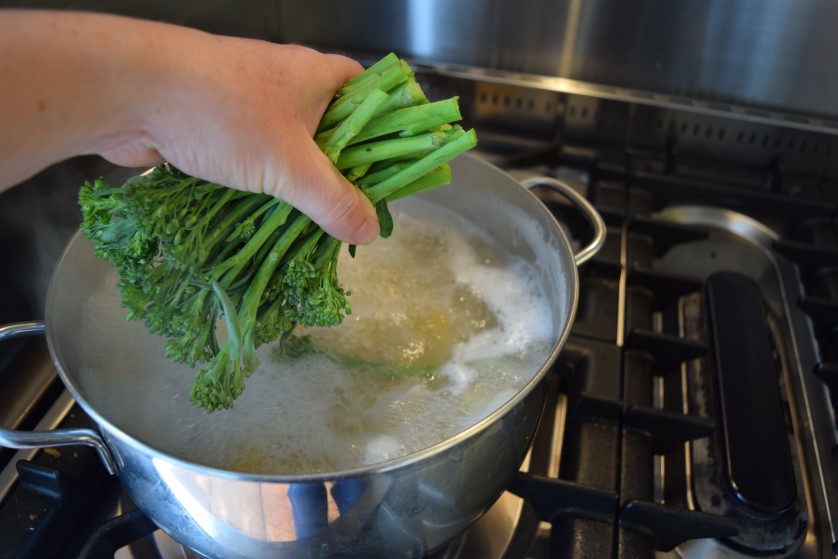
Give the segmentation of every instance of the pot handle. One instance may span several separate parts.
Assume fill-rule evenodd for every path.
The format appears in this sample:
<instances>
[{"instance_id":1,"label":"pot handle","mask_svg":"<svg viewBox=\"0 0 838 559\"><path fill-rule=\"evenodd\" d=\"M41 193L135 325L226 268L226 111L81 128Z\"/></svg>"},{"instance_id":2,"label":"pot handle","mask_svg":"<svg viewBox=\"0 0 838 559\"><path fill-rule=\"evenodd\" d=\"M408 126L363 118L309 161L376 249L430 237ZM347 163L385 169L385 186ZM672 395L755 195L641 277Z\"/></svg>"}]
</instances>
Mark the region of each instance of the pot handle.
<instances>
[{"instance_id":1,"label":"pot handle","mask_svg":"<svg viewBox=\"0 0 838 559\"><path fill-rule=\"evenodd\" d=\"M581 265L595 255L604 245L606 238L606 226L601 216L591 203L569 185L552 177L539 176L527 178L521 181L522 185L530 190L538 186L544 186L556 191L568 198L584 216L593 228L594 232L593 238L589 244L574 254L574 261L577 266Z\"/></svg>"},{"instance_id":2,"label":"pot handle","mask_svg":"<svg viewBox=\"0 0 838 559\"><path fill-rule=\"evenodd\" d=\"M108 473L113 474L117 473L117 467L101 436L95 430L82 428L70 429L59 429L51 431L18 431L0 427L0 446L19 449L30 448L41 448L74 445L80 444L94 447ZM45 325L43 321L31 321L11 324L0 326L0 341L20 337L37 335L45 333Z\"/></svg>"}]
</instances>

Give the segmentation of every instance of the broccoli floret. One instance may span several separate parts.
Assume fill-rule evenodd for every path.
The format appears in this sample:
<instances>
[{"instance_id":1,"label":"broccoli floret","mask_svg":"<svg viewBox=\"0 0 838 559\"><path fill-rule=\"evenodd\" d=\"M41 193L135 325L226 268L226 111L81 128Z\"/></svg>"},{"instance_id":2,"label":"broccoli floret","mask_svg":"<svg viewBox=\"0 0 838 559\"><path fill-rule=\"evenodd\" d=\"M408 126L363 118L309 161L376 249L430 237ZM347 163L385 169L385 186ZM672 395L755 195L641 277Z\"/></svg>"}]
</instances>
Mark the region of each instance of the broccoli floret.
<instances>
[{"instance_id":1,"label":"broccoli floret","mask_svg":"<svg viewBox=\"0 0 838 559\"><path fill-rule=\"evenodd\" d=\"M119 271L118 289L129 320L142 320L150 332L167 337L166 355L175 362L191 365L207 364L197 373L190 400L207 410L228 409L244 389L244 381L258 366L257 347L274 341L287 342L298 324L306 327L338 325L352 311L336 272L342 244L285 202L267 195L243 192L192 177L165 163L114 188L102 178L82 185L78 198L83 214L82 230L93 243L96 255L114 265ZM476 135L449 124L460 119L456 98L432 104L425 98L408 65L392 54L344 85L326 111L318 129L317 145L376 206L385 238L393 227L385 202L450 182L449 160L476 145ZM216 331L220 318L224 321L226 333Z\"/></svg>"},{"instance_id":2,"label":"broccoli floret","mask_svg":"<svg viewBox=\"0 0 838 559\"><path fill-rule=\"evenodd\" d=\"M297 322L305 327L320 326L336 326L343 321L344 316L352 312L346 298L350 293L344 290L340 284L337 275L337 264L341 243L330 237L323 245L319 246L312 262L291 262L299 265L300 270L305 270L304 274L297 274L298 278L304 275L304 279L298 279L291 275L286 275L286 280L293 277L292 281L286 281L288 292L293 290L298 305L297 314Z\"/></svg>"}]
</instances>

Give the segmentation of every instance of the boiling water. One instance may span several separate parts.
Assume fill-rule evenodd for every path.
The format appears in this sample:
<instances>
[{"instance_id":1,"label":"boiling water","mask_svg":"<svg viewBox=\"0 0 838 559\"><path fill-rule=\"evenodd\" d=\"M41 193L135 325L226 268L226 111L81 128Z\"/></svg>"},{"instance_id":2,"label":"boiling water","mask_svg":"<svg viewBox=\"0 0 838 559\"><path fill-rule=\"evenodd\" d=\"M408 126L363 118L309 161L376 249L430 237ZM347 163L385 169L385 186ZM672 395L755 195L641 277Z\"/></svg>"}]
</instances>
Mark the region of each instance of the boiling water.
<instances>
[{"instance_id":1,"label":"boiling water","mask_svg":"<svg viewBox=\"0 0 838 559\"><path fill-rule=\"evenodd\" d=\"M343 253L338 274L351 295L352 313L340 327L306 331L323 351L281 364L272 358L272 347L260 348L261 366L249 379L233 410L207 413L190 404L188 396L196 370L172 364L163 355L163 341L146 333L143 324L125 321L115 288L116 277L109 277L87 310L84 354L83 391L106 419L135 437L166 453L206 465L241 471L282 474L337 471L385 461L431 446L475 424L515 395L544 363L555 341L554 320L534 268L515 256L498 252L476 229L437 208L412 199L408 215L394 206L395 231L392 237L358 249L355 260Z\"/></svg>"}]
</instances>

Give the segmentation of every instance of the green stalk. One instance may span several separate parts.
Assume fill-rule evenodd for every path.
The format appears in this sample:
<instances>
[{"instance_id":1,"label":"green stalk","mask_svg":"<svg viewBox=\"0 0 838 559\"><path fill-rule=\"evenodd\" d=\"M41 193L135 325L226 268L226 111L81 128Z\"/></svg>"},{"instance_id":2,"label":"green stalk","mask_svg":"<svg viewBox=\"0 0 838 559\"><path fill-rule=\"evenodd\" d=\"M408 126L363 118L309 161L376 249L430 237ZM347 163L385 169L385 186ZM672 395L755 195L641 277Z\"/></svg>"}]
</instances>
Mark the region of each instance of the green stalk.
<instances>
[{"instance_id":1,"label":"green stalk","mask_svg":"<svg viewBox=\"0 0 838 559\"><path fill-rule=\"evenodd\" d=\"M246 374L250 374L258 365L258 360L255 356L255 343L253 337L257 315L262 296L270 280L289 248L310 223L308 216L301 214L285 229L283 234L265 258L244 294L238 313L242 327L241 332L244 346L242 350L243 355L241 358L245 368Z\"/></svg>"},{"instance_id":2,"label":"green stalk","mask_svg":"<svg viewBox=\"0 0 838 559\"><path fill-rule=\"evenodd\" d=\"M338 96L343 96L358 90L359 88L368 86L371 80L380 79L380 74L395 64L399 62L398 56L391 52L384 57L344 84L338 93Z\"/></svg>"},{"instance_id":3,"label":"green stalk","mask_svg":"<svg viewBox=\"0 0 838 559\"><path fill-rule=\"evenodd\" d=\"M349 169L344 175L346 179L354 184L361 178L366 175L372 164L361 164L363 165L358 165Z\"/></svg>"},{"instance_id":4,"label":"green stalk","mask_svg":"<svg viewBox=\"0 0 838 559\"><path fill-rule=\"evenodd\" d=\"M289 248L310 223L310 219L301 213L287 227L280 238L268 253L245 293L239 309L239 316L245 317L244 324L247 329L248 319L254 317L263 293L267 285Z\"/></svg>"},{"instance_id":5,"label":"green stalk","mask_svg":"<svg viewBox=\"0 0 838 559\"><path fill-rule=\"evenodd\" d=\"M395 175L384 181L366 189L365 193L374 204L399 190L403 187L414 181L457 156L476 146L477 142L476 133L472 129L410 165Z\"/></svg>"},{"instance_id":6,"label":"green stalk","mask_svg":"<svg viewBox=\"0 0 838 559\"><path fill-rule=\"evenodd\" d=\"M446 100L396 110L391 113L377 117L369 121L365 128L350 141L349 145L356 144L371 139L398 132L400 136L412 136L424 132L430 131L449 123L458 121L462 119L458 104L458 98L454 97Z\"/></svg>"},{"instance_id":7,"label":"green stalk","mask_svg":"<svg viewBox=\"0 0 838 559\"><path fill-rule=\"evenodd\" d=\"M379 106L388 99L387 93L376 89L371 92L356 110L336 127L326 143L321 149L334 164L345 146L362 131L373 117Z\"/></svg>"},{"instance_id":8,"label":"green stalk","mask_svg":"<svg viewBox=\"0 0 838 559\"><path fill-rule=\"evenodd\" d=\"M229 285L234 279L259 250L266 239L270 237L277 228L283 225L294 208L288 204L283 204L265 220L250 240L235 254L214 266L210 272L211 277L220 280L224 277L223 285Z\"/></svg>"},{"instance_id":9,"label":"green stalk","mask_svg":"<svg viewBox=\"0 0 838 559\"><path fill-rule=\"evenodd\" d=\"M428 100L420 86L413 77L405 81L390 90L388 96L388 100L379 107L376 116L386 114L402 108L428 103Z\"/></svg>"},{"instance_id":10,"label":"green stalk","mask_svg":"<svg viewBox=\"0 0 838 559\"><path fill-rule=\"evenodd\" d=\"M371 167L372 172L367 174L353 183L360 188L365 188L379 183L393 176L405 168L414 161L411 160L398 159L394 160L383 160ZM389 162L389 165L386 165L379 169L375 169L380 165Z\"/></svg>"},{"instance_id":11,"label":"green stalk","mask_svg":"<svg viewBox=\"0 0 838 559\"><path fill-rule=\"evenodd\" d=\"M288 262L292 259L299 256L305 258L307 258L316 248L321 239L326 233L318 227L308 232L304 232L305 238L300 239L298 236L298 243L290 248L282 260L282 265Z\"/></svg>"},{"instance_id":12,"label":"green stalk","mask_svg":"<svg viewBox=\"0 0 838 559\"><path fill-rule=\"evenodd\" d=\"M320 239L326 233L319 227L309 232L303 231L296 239L283 256L271 279L269 280L268 285L281 285L286 273L284 266L292 259L298 256L304 258L309 254L314 251ZM264 310L264 300L261 306L260 315ZM280 296L276 298L283 302L283 297Z\"/></svg>"},{"instance_id":13,"label":"green stalk","mask_svg":"<svg viewBox=\"0 0 838 559\"><path fill-rule=\"evenodd\" d=\"M343 152L336 163L337 168L342 171L362 164L371 163L386 159L413 156L436 149L446 142L448 134L440 132L435 132L411 137L384 140L348 147Z\"/></svg>"},{"instance_id":14,"label":"green stalk","mask_svg":"<svg viewBox=\"0 0 838 559\"><path fill-rule=\"evenodd\" d=\"M275 244L283 233L285 231L281 228L277 228L262 246L254 259L255 262L259 262L263 261L268 252Z\"/></svg>"},{"instance_id":15,"label":"green stalk","mask_svg":"<svg viewBox=\"0 0 838 559\"><path fill-rule=\"evenodd\" d=\"M229 323L231 314L235 319L236 325L231 325L235 335L233 339L229 337L206 369L199 373L191 393L191 401L211 411L218 408L231 408L234 400L241 392L244 386L243 377L251 374L258 366L254 336L260 301L269 281L279 265L282 258L297 237L308 225L311 221L301 213L284 231L262 263L245 293L238 310L224 309L230 313L226 318ZM220 400L213 385L225 387ZM215 283L216 295L223 299L223 290Z\"/></svg>"},{"instance_id":16,"label":"green stalk","mask_svg":"<svg viewBox=\"0 0 838 559\"><path fill-rule=\"evenodd\" d=\"M252 196L244 199L225 215L223 219L216 225L212 229L209 234L202 242L202 247L208 251L215 248L217 244L224 240L229 234L231 228L252 213L258 209L260 205L270 206L276 204L277 200L273 198L266 198L258 196ZM201 258L205 261L210 257L202 254Z\"/></svg>"},{"instance_id":17,"label":"green stalk","mask_svg":"<svg viewBox=\"0 0 838 559\"><path fill-rule=\"evenodd\" d=\"M231 353L238 354L241 350L241 329L236 308L232 301L224 289L220 286L216 280L212 280L212 289L222 308L225 320L227 339L225 345L229 344Z\"/></svg>"},{"instance_id":18,"label":"green stalk","mask_svg":"<svg viewBox=\"0 0 838 559\"><path fill-rule=\"evenodd\" d=\"M387 100L379 106L374 115L376 117L389 114L399 109L429 103L419 84L412 77L406 81L398 85L389 91ZM326 144L335 130L334 128L320 132L316 136L316 142L321 146Z\"/></svg>"},{"instance_id":19,"label":"green stalk","mask_svg":"<svg viewBox=\"0 0 838 559\"><path fill-rule=\"evenodd\" d=\"M250 213L245 219L234 226L233 229L224 240L226 242L235 242L237 235L241 232L237 230L239 225L249 222L253 225L254 228L257 228L257 222L261 219L264 214L282 203L281 199L271 198L267 202Z\"/></svg>"},{"instance_id":20,"label":"green stalk","mask_svg":"<svg viewBox=\"0 0 838 559\"><path fill-rule=\"evenodd\" d=\"M337 254L339 251L342 243L329 235L317 248L317 252L312 263L316 270L321 270L329 262L337 259Z\"/></svg>"},{"instance_id":21,"label":"green stalk","mask_svg":"<svg viewBox=\"0 0 838 559\"><path fill-rule=\"evenodd\" d=\"M233 200L238 191L231 189L227 189L214 201L208 210L205 206L209 202L208 197L201 197L202 207L197 209L190 208L191 212L189 216L193 218L200 215L200 219L195 222L191 226L205 231L216 214L229 203ZM188 219L185 226L190 227Z\"/></svg>"},{"instance_id":22,"label":"green stalk","mask_svg":"<svg viewBox=\"0 0 838 559\"><path fill-rule=\"evenodd\" d=\"M381 73L379 79L371 80L361 86L355 91L339 98L331 104L322 118L318 127L318 132L330 129L352 113L366 98L372 91L379 90L387 92L400 83L412 77L412 71L406 63L402 61L389 67Z\"/></svg>"},{"instance_id":23,"label":"green stalk","mask_svg":"<svg viewBox=\"0 0 838 559\"><path fill-rule=\"evenodd\" d=\"M449 184L452 178L450 166L446 163L418 179L411 182L391 194L386 198L389 203L398 199L417 194L421 192Z\"/></svg>"}]
</instances>

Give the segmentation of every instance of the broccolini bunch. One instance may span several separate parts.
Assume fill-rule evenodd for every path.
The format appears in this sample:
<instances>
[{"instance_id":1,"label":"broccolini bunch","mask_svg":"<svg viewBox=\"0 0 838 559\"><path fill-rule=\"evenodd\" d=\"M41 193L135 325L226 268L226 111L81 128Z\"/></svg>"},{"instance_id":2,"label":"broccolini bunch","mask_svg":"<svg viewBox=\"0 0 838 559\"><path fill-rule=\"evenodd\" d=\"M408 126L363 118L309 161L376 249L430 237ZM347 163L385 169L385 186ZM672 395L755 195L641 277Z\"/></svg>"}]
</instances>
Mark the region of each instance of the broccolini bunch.
<instances>
[{"instance_id":1,"label":"broccolini bunch","mask_svg":"<svg viewBox=\"0 0 838 559\"><path fill-rule=\"evenodd\" d=\"M161 165L144 175L129 179L122 187L112 187L101 179L83 184L78 198L84 215L82 230L93 243L97 256L115 265L119 273L119 291L130 320L142 320L150 332L167 337L166 355L177 363L206 364L197 374L190 396L193 403L210 411L230 408L244 389L244 380L259 366L256 350L260 345L288 338L297 326L334 326L352 311L337 276L337 264L342 245L295 208L272 196L242 192L191 177L168 165ZM340 171L369 197L376 207L383 237L389 236L393 226L386 202L451 182L448 161L476 145L475 133L451 124L461 119L456 97L432 103L427 100L408 65L392 53L345 84L325 112L314 140ZM217 332L218 319L223 317L226 332Z\"/></svg>"}]
</instances>

